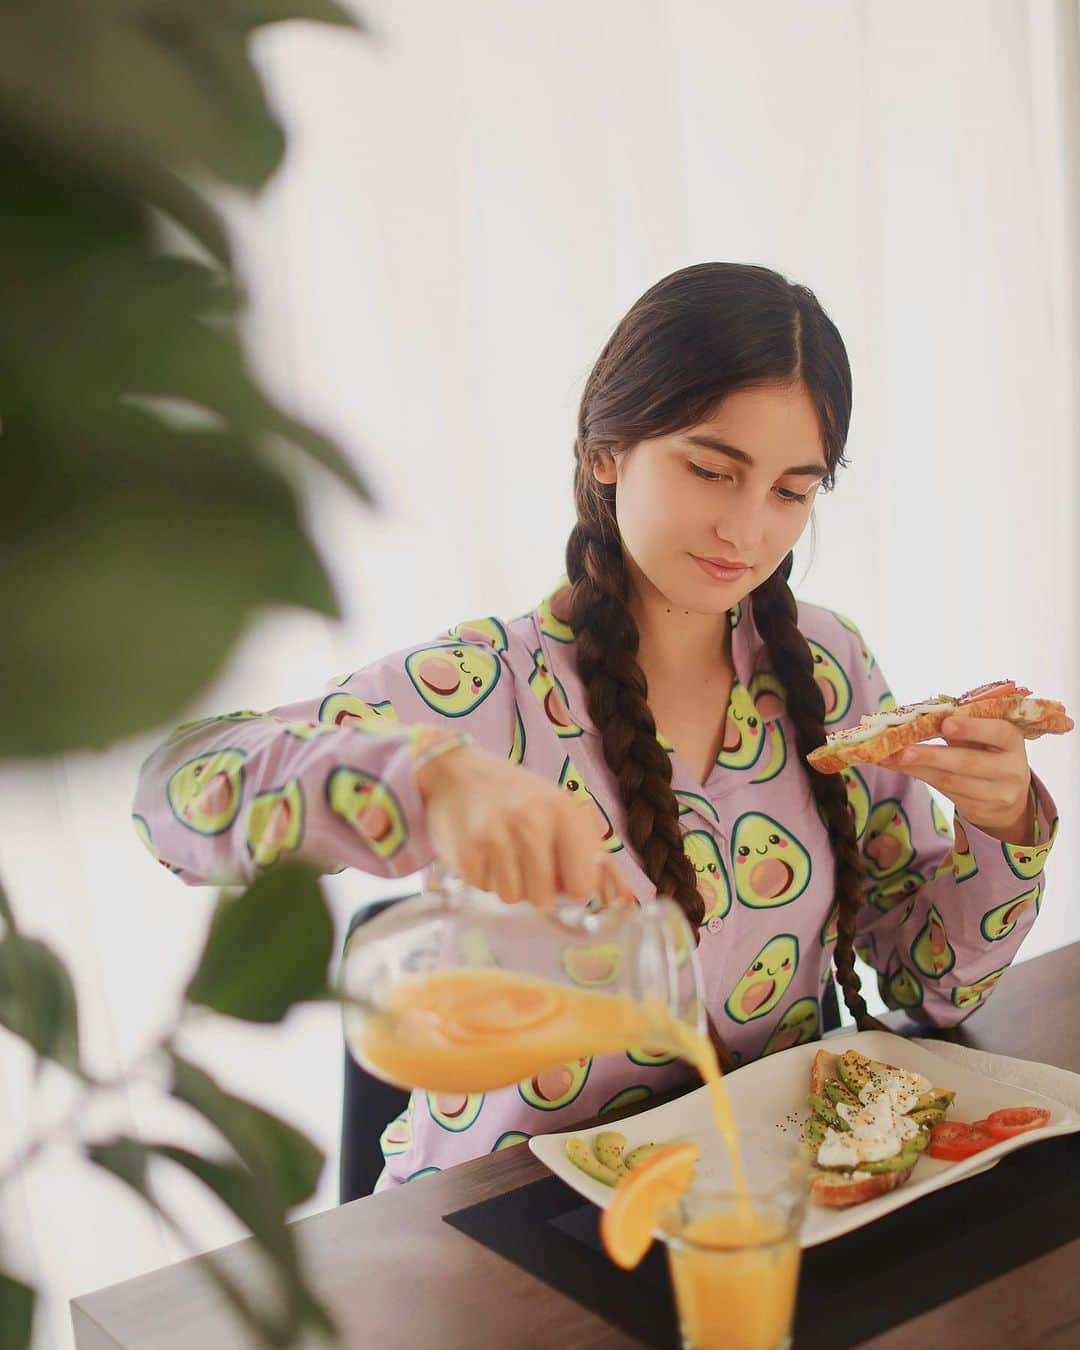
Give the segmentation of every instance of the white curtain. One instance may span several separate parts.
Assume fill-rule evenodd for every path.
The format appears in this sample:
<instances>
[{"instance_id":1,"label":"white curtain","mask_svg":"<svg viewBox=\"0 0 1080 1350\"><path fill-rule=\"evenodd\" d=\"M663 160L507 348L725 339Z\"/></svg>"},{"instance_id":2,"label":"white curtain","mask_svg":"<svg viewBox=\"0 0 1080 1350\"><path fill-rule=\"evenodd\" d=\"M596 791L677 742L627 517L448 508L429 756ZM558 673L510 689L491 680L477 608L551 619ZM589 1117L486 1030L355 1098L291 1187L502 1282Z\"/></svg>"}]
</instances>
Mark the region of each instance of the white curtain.
<instances>
[{"instance_id":1,"label":"white curtain","mask_svg":"<svg viewBox=\"0 0 1080 1350\"><path fill-rule=\"evenodd\" d=\"M1077 708L1076 461L1080 443L1080 11L1075 0L843 0L695 3L691 0L366 0L373 38L295 25L260 36L257 54L291 133L287 166L254 211L232 211L256 299L251 338L258 366L286 402L343 437L382 501L371 514L322 476L304 484L311 520L346 610L340 627L295 612L266 615L189 714L279 703L319 691L325 678L468 617L522 612L558 574L571 515L570 468L576 404L589 367L613 324L645 287L672 270L706 258L761 262L812 286L846 338L856 383L848 468L817 512L817 548L800 547L796 590L859 621L901 700L1008 675ZM96 1117L76 1124L193 1139L191 1122L123 1084L124 1069L168 1022L200 945L214 895L180 886L142 852L127 822L135 772L166 727L103 754L6 767L0 775L0 870L26 928L54 943L75 970L88 1060L122 1084ZM49 1288L34 1346L70 1346L67 1298L174 1260L182 1253L113 1182L56 1154L0 1195L4 1259ZM341 1042L335 1015L319 1009L269 1031L220 1024L189 1037L188 1049L227 1083L309 1130L330 1156L313 1211L335 1204ZM1075 744L1051 737L1031 746L1031 761L1054 791L1067 826L1055 847L1042 914L1019 959L1080 939L1069 883L1078 868ZM0 1037L0 1169L14 1159L20 1141L71 1110L71 1091L51 1073L31 1097L26 1054ZM229 1217L187 1185L163 1176L204 1248L238 1235ZM386 885L346 873L330 884L338 919Z\"/></svg>"}]
</instances>

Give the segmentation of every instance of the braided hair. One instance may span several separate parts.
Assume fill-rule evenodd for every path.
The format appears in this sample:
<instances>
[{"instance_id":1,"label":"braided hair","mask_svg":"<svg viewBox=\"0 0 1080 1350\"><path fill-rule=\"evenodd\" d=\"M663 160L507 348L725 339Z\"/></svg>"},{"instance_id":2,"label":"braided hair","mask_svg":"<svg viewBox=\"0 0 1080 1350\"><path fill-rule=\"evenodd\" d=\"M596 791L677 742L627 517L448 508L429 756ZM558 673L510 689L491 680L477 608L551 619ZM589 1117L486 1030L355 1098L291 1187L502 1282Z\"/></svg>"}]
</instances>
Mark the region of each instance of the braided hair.
<instances>
[{"instance_id":1,"label":"braided hair","mask_svg":"<svg viewBox=\"0 0 1080 1350\"><path fill-rule=\"evenodd\" d=\"M684 850L669 756L658 741L644 673L638 663L639 631L629 606L629 580L615 512L615 485L598 482L592 471L600 451L627 450L638 442L698 424L737 388L804 385L815 404L825 441L828 491L843 457L851 406L850 370L842 339L812 292L763 267L711 262L683 269L658 282L634 304L605 345L586 383L579 411L574 490L577 520L565 550L570 589L567 614L588 709L626 813L625 836L657 890L678 902L697 936L705 912L694 869ZM747 597L772 668L784 687L800 760L825 741L824 699L815 679L812 653L798 627L796 603L788 583L794 556L789 553L780 566ZM854 930L861 899L862 870L852 809L841 777L805 771L826 829L835 861L835 903L838 933L833 960L844 1000L860 1030L883 1027L867 1010L854 964ZM731 1055L712 1028L723 1068L733 1067Z\"/></svg>"}]
</instances>

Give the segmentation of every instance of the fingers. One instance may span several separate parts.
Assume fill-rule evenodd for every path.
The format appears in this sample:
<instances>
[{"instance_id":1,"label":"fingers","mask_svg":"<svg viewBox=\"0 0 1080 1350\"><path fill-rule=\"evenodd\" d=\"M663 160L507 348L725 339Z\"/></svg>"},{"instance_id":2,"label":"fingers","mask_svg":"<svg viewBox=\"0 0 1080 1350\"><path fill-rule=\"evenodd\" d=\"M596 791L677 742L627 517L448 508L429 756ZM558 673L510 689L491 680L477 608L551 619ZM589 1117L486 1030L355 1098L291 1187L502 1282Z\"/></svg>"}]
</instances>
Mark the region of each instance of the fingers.
<instances>
[{"instance_id":1,"label":"fingers","mask_svg":"<svg viewBox=\"0 0 1080 1350\"><path fill-rule=\"evenodd\" d=\"M573 815L562 813L562 827L557 829L554 836L554 853L558 890L571 898L584 901L599 891L599 874L598 855L601 843L598 831L579 805L570 803L569 808Z\"/></svg>"},{"instance_id":2,"label":"fingers","mask_svg":"<svg viewBox=\"0 0 1080 1350\"><path fill-rule=\"evenodd\" d=\"M518 857L518 851L514 844L512 835L507 829L488 843L487 854L488 863L486 883L482 884L482 888L495 893L506 903L516 903L527 898L523 886L523 876Z\"/></svg>"},{"instance_id":3,"label":"fingers","mask_svg":"<svg viewBox=\"0 0 1080 1350\"><path fill-rule=\"evenodd\" d=\"M957 776L979 779L990 779L999 774L1001 769L997 754L981 749L968 749L953 745L941 747L919 743L881 761L888 767L897 769L928 781L927 774L931 772L946 773Z\"/></svg>"},{"instance_id":4,"label":"fingers","mask_svg":"<svg viewBox=\"0 0 1080 1350\"><path fill-rule=\"evenodd\" d=\"M1023 737L1015 725L1003 719L982 718L966 715L949 717L942 725L941 734L950 745L977 745L996 750L1017 750L1023 745Z\"/></svg>"}]
</instances>

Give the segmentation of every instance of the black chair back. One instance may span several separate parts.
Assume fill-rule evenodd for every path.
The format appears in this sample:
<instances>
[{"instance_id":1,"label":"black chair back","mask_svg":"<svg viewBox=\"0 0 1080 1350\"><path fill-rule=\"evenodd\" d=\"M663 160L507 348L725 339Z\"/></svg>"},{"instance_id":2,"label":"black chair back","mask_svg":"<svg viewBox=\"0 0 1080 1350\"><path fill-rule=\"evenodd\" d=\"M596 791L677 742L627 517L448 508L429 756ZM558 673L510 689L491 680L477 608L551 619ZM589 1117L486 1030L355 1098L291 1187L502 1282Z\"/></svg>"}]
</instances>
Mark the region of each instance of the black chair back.
<instances>
[{"instance_id":1,"label":"black chair back","mask_svg":"<svg viewBox=\"0 0 1080 1350\"><path fill-rule=\"evenodd\" d=\"M384 1163L378 1139L387 1124L403 1112L409 1103L409 1092L386 1083L370 1074L355 1061L346 1049L344 1055L344 1074L339 1184L340 1204L371 1194ZM836 983L830 978L821 999L823 1033L841 1026ZM371 903L352 916L345 943L357 927L406 896Z\"/></svg>"}]
</instances>

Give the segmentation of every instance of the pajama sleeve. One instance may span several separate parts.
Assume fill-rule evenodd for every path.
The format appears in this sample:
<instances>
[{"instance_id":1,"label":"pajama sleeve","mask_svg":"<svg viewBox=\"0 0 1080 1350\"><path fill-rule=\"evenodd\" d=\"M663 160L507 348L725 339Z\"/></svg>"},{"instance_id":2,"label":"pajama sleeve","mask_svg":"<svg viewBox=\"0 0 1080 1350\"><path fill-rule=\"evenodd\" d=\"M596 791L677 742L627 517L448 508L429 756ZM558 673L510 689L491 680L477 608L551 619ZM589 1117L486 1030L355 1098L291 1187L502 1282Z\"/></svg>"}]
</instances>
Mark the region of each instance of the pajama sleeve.
<instances>
[{"instance_id":1,"label":"pajama sleeve","mask_svg":"<svg viewBox=\"0 0 1080 1350\"><path fill-rule=\"evenodd\" d=\"M1039 912L1043 891L1043 867L1057 831L1057 808L1045 785L1032 773L1031 801L1036 823L1036 843L1020 846L1000 842L956 813L951 824L924 782L883 766L857 765L845 771L844 778L855 815L865 873L863 903L856 926L856 952L877 971L880 992L888 1007L904 1009L915 1021L941 1026L959 1023L988 997L997 979L1008 968ZM849 669L862 670L863 680L852 679L853 702L841 725L856 724L861 715L890 708L894 703L879 665L855 630Z\"/></svg>"},{"instance_id":2,"label":"pajama sleeve","mask_svg":"<svg viewBox=\"0 0 1080 1350\"><path fill-rule=\"evenodd\" d=\"M413 773L444 741L470 740L504 757L512 755L520 724L504 648L489 620L478 630L452 630L428 646L406 650L331 682L321 696L261 712L239 712L185 724L149 756L140 770L133 810L136 832L156 859L189 884L236 884L251 881L262 869L283 858L303 859L326 873L350 866L381 876L401 876L428 865L433 857Z\"/></svg>"}]
</instances>

